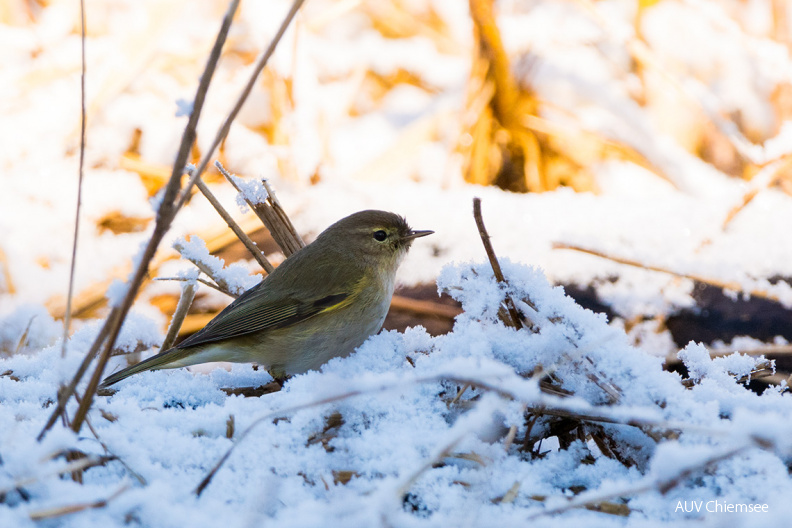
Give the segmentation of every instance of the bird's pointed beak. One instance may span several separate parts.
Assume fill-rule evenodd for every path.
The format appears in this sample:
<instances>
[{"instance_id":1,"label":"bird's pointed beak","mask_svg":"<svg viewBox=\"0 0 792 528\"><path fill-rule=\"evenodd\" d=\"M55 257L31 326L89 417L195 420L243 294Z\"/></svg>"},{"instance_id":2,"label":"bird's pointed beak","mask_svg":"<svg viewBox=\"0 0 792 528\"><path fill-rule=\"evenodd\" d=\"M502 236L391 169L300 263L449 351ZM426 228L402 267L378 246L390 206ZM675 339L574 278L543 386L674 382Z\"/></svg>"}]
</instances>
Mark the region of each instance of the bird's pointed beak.
<instances>
[{"instance_id":1,"label":"bird's pointed beak","mask_svg":"<svg viewBox=\"0 0 792 528\"><path fill-rule=\"evenodd\" d=\"M420 231L411 231L406 235L402 237L402 240L411 240L429 235L434 233L434 231L428 230L424 230Z\"/></svg>"}]
</instances>

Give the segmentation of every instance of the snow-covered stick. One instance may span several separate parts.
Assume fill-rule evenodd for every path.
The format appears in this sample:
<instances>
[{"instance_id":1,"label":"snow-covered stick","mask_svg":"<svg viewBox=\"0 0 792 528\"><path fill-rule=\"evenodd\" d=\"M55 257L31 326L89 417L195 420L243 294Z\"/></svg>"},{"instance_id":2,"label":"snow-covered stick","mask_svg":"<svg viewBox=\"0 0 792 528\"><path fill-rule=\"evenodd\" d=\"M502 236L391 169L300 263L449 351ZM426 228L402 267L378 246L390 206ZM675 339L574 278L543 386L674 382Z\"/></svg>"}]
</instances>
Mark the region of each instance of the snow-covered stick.
<instances>
[{"instance_id":1,"label":"snow-covered stick","mask_svg":"<svg viewBox=\"0 0 792 528\"><path fill-rule=\"evenodd\" d=\"M201 179L197 179L195 182L196 187L201 191L216 211L231 229L237 237L245 246L253 257L262 267L268 273L274 272L274 267L266 258L256 245L233 219Z\"/></svg>"},{"instance_id":2,"label":"snow-covered stick","mask_svg":"<svg viewBox=\"0 0 792 528\"><path fill-rule=\"evenodd\" d=\"M59 391L57 404L37 438L39 442L63 413L67 404L90 364L96 357L103 344L107 342L88 385L86 392L72 423L73 430L79 432L89 409L121 326L148 271L148 266L184 200L177 201L182 174L189 154L195 141L197 125L206 95L236 10L240 0L231 0L225 15L197 89L192 112L188 120L170 178L166 186L157 213L154 231L142 254L134 274L129 282L127 292L121 304L113 308L98 335L71 381L66 387ZM189 196L191 183L184 191Z\"/></svg>"},{"instance_id":3,"label":"snow-covered stick","mask_svg":"<svg viewBox=\"0 0 792 528\"><path fill-rule=\"evenodd\" d=\"M203 273L210 277L215 283L214 288L229 296L235 298L238 296L232 291L232 287L221 274L222 269L215 269L201 258L191 254L180 239L173 243L174 249L185 259L191 262Z\"/></svg>"},{"instance_id":4,"label":"snow-covered stick","mask_svg":"<svg viewBox=\"0 0 792 528\"><path fill-rule=\"evenodd\" d=\"M264 201L255 201L242 190L235 177L228 172L219 161L215 161L215 166L240 194L248 205L262 221L286 257L288 257L306 245L299 235L277 199L274 192L265 180L261 181L266 191L267 197Z\"/></svg>"},{"instance_id":5,"label":"snow-covered stick","mask_svg":"<svg viewBox=\"0 0 792 528\"><path fill-rule=\"evenodd\" d=\"M171 323L169 327L160 349L162 351L168 350L173 345L189 309L193 301L196 291L196 284L192 281L188 281L182 284L182 289L176 309L171 319Z\"/></svg>"},{"instance_id":6,"label":"snow-covered stick","mask_svg":"<svg viewBox=\"0 0 792 528\"><path fill-rule=\"evenodd\" d=\"M473 200L473 212L479 233L495 277L498 283L507 283L501 269L493 248L487 231L483 221L481 209L481 199L476 196ZM503 322L508 326L519 329L524 325L531 329L535 325L526 318L521 316L517 310L511 297L506 295L504 301L506 308L506 314L500 314Z\"/></svg>"}]
</instances>

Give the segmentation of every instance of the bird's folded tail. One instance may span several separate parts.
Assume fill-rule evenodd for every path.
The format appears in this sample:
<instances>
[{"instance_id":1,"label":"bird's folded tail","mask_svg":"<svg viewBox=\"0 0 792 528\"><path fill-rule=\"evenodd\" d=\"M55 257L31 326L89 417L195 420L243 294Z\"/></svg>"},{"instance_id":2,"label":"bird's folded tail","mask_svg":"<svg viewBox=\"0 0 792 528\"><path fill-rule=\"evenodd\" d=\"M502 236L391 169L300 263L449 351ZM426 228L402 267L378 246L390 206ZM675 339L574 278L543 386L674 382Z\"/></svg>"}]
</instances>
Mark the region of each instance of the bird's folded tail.
<instances>
[{"instance_id":1,"label":"bird's folded tail","mask_svg":"<svg viewBox=\"0 0 792 528\"><path fill-rule=\"evenodd\" d=\"M117 372L104 379L100 386L102 388L108 387L126 378L138 373L150 370L155 370L171 368L177 368L186 365L180 361L193 351L186 349L172 348L163 352Z\"/></svg>"}]
</instances>

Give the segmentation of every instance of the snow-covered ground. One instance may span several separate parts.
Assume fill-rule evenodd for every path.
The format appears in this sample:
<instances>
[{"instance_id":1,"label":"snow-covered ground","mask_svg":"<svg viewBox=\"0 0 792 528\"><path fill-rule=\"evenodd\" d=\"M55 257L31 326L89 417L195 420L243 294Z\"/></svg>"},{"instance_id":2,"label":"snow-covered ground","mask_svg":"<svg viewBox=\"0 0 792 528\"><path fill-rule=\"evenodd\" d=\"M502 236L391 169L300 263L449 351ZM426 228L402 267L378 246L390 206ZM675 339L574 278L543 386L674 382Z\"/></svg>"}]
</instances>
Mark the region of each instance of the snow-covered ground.
<instances>
[{"instance_id":1,"label":"snow-covered ground","mask_svg":"<svg viewBox=\"0 0 792 528\"><path fill-rule=\"evenodd\" d=\"M693 304L691 279L629 266L553 245L575 245L677 272L765 291L786 306L792 305L790 285L767 279L792 276L792 199L782 188L792 141L792 116L779 95L792 84L789 41L774 40L783 2L661 1L639 13L634 1L502 1L497 4L503 41L521 83L539 95L543 120L628 146L643 157L643 167L614 157L590 160L598 193L577 193L565 187L548 193L516 194L464 183L458 150L473 44L467 2L316 2L306 4L225 142L221 157L228 170L247 178L267 176L299 231L309 240L332 222L357 210L375 207L403 214L414 228L436 231L413 246L398 275L402 283L436 282L464 306L450 334L433 337L420 328L374 335L353 355L292 379L277 393L255 398L226 395L222 388L262 385L271 378L245 364L198 374L184 369L141 374L119 384L117 394L97 399L79 436L59 423L37 443L60 384L72 378L102 321L75 321L65 357L61 357L62 326L49 313L67 291L77 184L80 46L78 2L52 1L45 8L14 0L0 14L0 167L0 526L252 526L269 522L284 526L507 526L624 525L786 526L791 515L792 401L785 383L757 395L738 382L762 362L739 354L713 360L704 346L692 343L680 351L694 384L662 369L662 357L678 349L652 318ZM167 167L173 160L186 119L175 114L192 95L223 12L223 2L88 0L88 118L86 168L75 289L79 293L104 280L127 278L129 262L151 234L153 211L144 181L121 162L140 129L139 159ZM242 2L198 130L198 147L203 153L248 75L254 55L264 48L288 8L288 2ZM118 342L129 352L142 343L155 352L168 319L147 300L180 287L160 281L145 288ZM164 240L159 275L171 277L192 267L184 261L164 261L181 236L214 231L224 224L200 195L194 196ZM596 290L625 320L644 315L646 322L626 335L622 327L583 309L551 284L598 280ZM509 284L500 288L491 275L471 213L471 197L481 196L485 221ZM69 479L71 464L56 454L68 449L117 458L84 470L82 484ZM506 328L496 314L508 294L535 325L534 330ZM706 150L730 153L758 172L751 182L725 173L735 164L696 156ZM143 219L143 230L115 235L96 224L111 213ZM417 17L411 35L385 39L380 21L400 13ZM236 218L246 219L230 186L216 179L210 187ZM406 72L419 81L397 83L378 94L369 80ZM193 491L231 446L234 450L199 497ZM539 368L554 381L551 393L529 376ZM731 211L755 188L755 198L724 227ZM113 358L107 371L119 368L124 358ZM642 77L632 65L643 57Z\"/></svg>"}]
</instances>

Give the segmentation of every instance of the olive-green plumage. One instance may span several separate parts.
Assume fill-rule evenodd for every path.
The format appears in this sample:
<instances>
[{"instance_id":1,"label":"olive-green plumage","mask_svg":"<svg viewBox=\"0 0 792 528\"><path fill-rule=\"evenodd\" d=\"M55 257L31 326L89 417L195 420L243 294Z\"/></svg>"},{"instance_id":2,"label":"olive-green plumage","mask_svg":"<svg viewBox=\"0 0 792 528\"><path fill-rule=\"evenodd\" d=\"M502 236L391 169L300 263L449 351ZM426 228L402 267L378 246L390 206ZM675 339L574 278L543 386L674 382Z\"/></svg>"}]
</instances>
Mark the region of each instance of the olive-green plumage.
<instances>
[{"instance_id":1,"label":"olive-green plumage","mask_svg":"<svg viewBox=\"0 0 792 528\"><path fill-rule=\"evenodd\" d=\"M350 215L327 228L316 240L288 258L258 285L245 292L199 331L172 348L106 378L101 386L108 386L142 371L182 367L212 361L253 362L266 366L274 377L281 377L316 369L333 357L346 356L380 329L388 311L394 287L396 270L414 239L432 233L432 231L413 231L402 217L389 212L368 210Z\"/></svg>"}]
</instances>

